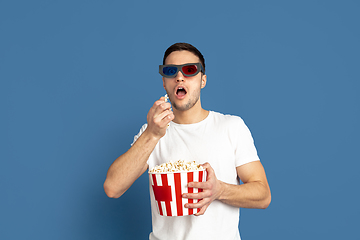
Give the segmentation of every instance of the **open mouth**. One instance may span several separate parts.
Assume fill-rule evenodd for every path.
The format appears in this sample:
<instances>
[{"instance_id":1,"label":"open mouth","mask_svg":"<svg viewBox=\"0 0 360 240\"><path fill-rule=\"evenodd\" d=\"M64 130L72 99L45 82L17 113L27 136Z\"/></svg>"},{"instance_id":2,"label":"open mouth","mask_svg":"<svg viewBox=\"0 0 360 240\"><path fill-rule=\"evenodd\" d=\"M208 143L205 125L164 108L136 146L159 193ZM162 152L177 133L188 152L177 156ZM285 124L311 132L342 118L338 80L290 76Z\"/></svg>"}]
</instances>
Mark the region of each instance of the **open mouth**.
<instances>
[{"instance_id":1,"label":"open mouth","mask_svg":"<svg viewBox=\"0 0 360 240\"><path fill-rule=\"evenodd\" d=\"M183 87L179 86L176 91L176 95L180 98L182 98L186 95L187 91Z\"/></svg>"}]
</instances>

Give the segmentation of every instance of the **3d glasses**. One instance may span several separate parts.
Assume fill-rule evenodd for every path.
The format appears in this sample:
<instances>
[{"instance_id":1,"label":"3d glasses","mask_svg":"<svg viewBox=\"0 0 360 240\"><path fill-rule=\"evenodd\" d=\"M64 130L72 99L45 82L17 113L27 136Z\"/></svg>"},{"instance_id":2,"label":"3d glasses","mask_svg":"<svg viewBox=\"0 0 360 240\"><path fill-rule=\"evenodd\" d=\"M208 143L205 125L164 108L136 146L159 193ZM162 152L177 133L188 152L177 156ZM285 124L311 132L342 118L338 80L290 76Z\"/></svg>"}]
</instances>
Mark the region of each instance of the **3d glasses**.
<instances>
[{"instance_id":1,"label":"3d glasses","mask_svg":"<svg viewBox=\"0 0 360 240\"><path fill-rule=\"evenodd\" d=\"M159 65L159 73L164 77L171 78L176 76L177 75L180 70L184 76L187 77L191 77L196 75L201 71L204 73L203 67L202 67L201 63L186 63L188 64L178 65Z\"/></svg>"}]
</instances>

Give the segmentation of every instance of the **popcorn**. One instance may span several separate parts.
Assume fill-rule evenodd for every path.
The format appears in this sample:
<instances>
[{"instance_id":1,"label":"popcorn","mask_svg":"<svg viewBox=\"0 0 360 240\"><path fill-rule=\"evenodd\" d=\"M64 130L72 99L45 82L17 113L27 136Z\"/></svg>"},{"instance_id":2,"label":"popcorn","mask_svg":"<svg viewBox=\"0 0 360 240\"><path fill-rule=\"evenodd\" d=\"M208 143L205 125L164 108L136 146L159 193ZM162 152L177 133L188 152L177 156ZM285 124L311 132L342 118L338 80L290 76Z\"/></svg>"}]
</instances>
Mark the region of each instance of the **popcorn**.
<instances>
[{"instance_id":1,"label":"popcorn","mask_svg":"<svg viewBox=\"0 0 360 240\"><path fill-rule=\"evenodd\" d=\"M175 162L169 161L171 162L161 164L154 167L148 172L151 173L157 173L176 172L184 172L193 171L204 170L204 169L200 164L196 164L196 162L194 161L190 161L186 162L183 160L179 160Z\"/></svg>"}]
</instances>

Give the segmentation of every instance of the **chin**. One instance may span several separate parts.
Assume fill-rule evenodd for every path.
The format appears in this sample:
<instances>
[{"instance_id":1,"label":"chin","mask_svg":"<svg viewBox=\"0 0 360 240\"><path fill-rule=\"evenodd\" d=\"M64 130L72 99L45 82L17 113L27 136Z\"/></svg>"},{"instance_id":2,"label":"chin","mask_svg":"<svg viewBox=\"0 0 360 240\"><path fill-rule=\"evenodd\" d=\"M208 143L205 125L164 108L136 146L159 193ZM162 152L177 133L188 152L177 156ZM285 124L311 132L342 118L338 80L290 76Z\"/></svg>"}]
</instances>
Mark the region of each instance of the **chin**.
<instances>
[{"instance_id":1,"label":"chin","mask_svg":"<svg viewBox=\"0 0 360 240\"><path fill-rule=\"evenodd\" d=\"M195 101L191 101L191 98L188 102L180 104L178 104L174 102L173 104L173 108L179 111L186 111L190 109L195 106L199 99L198 99Z\"/></svg>"}]
</instances>

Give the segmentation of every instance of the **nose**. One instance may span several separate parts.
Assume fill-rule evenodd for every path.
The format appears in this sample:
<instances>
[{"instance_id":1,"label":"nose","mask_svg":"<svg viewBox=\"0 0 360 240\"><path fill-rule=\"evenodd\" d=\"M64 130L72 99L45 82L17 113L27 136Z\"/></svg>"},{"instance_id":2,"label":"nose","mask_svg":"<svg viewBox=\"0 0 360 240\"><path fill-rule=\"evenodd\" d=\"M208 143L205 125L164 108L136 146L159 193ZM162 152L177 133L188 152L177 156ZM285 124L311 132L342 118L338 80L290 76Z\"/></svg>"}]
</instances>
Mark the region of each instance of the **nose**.
<instances>
[{"instance_id":1,"label":"nose","mask_svg":"<svg viewBox=\"0 0 360 240\"><path fill-rule=\"evenodd\" d=\"M183 75L181 71L179 71L176 77L176 82L181 82L185 80L185 76Z\"/></svg>"}]
</instances>

